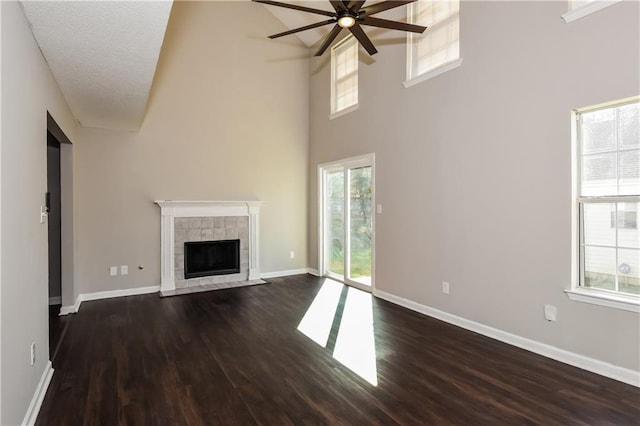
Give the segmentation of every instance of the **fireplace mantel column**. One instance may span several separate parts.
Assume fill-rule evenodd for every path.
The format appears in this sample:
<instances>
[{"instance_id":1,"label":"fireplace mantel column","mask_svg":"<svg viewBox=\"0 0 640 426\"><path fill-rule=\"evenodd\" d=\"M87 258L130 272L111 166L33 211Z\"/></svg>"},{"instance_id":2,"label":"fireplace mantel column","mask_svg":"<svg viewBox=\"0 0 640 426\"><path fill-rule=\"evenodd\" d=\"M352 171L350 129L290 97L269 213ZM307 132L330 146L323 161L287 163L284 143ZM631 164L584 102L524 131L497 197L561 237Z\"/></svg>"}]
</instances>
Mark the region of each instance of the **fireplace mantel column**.
<instances>
[{"instance_id":1,"label":"fireplace mantel column","mask_svg":"<svg viewBox=\"0 0 640 426\"><path fill-rule=\"evenodd\" d=\"M160 291L162 292L170 290L175 290L174 259L175 259L174 254L175 249L174 242L174 217L172 212L162 211L161 214L161 280Z\"/></svg>"},{"instance_id":2,"label":"fireplace mantel column","mask_svg":"<svg viewBox=\"0 0 640 426\"><path fill-rule=\"evenodd\" d=\"M249 239L249 280L260 279L259 263L258 252L259 243L258 222L258 217L259 207L256 205L252 205L248 203L249 217L249 228L250 232Z\"/></svg>"}]
</instances>

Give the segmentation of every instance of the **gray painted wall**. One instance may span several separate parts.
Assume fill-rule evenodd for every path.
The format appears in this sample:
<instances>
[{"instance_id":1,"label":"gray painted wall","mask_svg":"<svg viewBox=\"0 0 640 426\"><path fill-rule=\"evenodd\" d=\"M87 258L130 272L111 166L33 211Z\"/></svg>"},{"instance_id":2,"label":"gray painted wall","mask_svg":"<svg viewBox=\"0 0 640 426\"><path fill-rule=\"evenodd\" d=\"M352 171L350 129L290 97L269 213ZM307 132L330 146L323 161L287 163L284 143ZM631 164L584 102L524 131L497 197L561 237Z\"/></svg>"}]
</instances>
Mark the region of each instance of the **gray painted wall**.
<instances>
[{"instance_id":1,"label":"gray painted wall","mask_svg":"<svg viewBox=\"0 0 640 426\"><path fill-rule=\"evenodd\" d=\"M2 113L1 214L2 218L1 263L1 362L0 369L2 389L1 396L2 414L0 425L20 425L48 360L48 292L47 225L39 222L40 205L44 205L47 186L46 176L47 130L46 114L48 110L71 140L75 140L75 123L52 75L41 55L18 2L0 2L2 10L2 89L1 93ZM36 342L36 364L30 365L30 342Z\"/></svg>"},{"instance_id":2,"label":"gray painted wall","mask_svg":"<svg viewBox=\"0 0 640 426\"><path fill-rule=\"evenodd\" d=\"M567 9L567 2L491 2L469 1L461 4L461 67L405 90L402 83L405 77L405 37L390 32L373 39L381 52L371 60L360 56L359 110L329 121L330 72L327 56L311 62L310 103L309 232L309 264L317 265L317 164L370 152L376 153L376 196L384 211L376 217L376 281L378 289L495 328L636 371L640 369L640 325L638 314L570 301L562 290L569 288L571 272L571 152L570 109L639 94L639 3L623 2L567 25L560 17ZM558 322L546 322L542 316L545 302L558 306ZM445 296L441 291L441 281L450 281L451 293Z\"/></svg>"}]
</instances>

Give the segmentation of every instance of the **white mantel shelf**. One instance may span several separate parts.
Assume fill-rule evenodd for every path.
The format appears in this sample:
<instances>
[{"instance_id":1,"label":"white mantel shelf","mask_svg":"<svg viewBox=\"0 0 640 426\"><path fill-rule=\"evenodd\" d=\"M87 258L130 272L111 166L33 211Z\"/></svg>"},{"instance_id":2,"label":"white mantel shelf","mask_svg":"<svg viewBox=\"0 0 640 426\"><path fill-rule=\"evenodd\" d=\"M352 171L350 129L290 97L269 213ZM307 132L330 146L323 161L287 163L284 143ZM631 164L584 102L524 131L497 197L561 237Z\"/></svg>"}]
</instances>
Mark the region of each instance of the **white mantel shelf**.
<instances>
[{"instance_id":1,"label":"white mantel shelf","mask_svg":"<svg viewBox=\"0 0 640 426\"><path fill-rule=\"evenodd\" d=\"M260 279L259 264L259 246L258 235L259 211L262 201L209 201L205 200L195 201L156 200L155 204L159 205L161 210L161 293L167 293L175 291L175 245L175 217L182 217L249 216L249 280Z\"/></svg>"},{"instance_id":2,"label":"white mantel shelf","mask_svg":"<svg viewBox=\"0 0 640 426\"><path fill-rule=\"evenodd\" d=\"M205 201L201 200L197 201L156 200L155 203L161 207L161 215L172 215L178 217L223 216L239 216L248 215L247 211L258 210L263 201ZM228 214L234 211L242 212L239 214Z\"/></svg>"}]
</instances>

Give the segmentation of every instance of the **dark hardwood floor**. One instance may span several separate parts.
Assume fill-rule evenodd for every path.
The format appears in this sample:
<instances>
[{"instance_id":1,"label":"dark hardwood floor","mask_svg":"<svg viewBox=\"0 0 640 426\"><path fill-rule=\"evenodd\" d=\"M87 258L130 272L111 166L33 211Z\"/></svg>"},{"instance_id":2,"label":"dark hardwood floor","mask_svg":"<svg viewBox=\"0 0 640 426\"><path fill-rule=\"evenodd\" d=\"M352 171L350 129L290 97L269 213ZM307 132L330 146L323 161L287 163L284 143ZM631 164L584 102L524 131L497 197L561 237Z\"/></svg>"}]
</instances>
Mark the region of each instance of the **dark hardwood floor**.
<instances>
[{"instance_id":1,"label":"dark hardwood floor","mask_svg":"<svg viewBox=\"0 0 640 426\"><path fill-rule=\"evenodd\" d=\"M297 424L508 425L515 424L570 425L640 424L640 389L554 361L410 311L378 299L372 299L377 375L376 387L333 358L341 318L333 320L326 348L318 344L296 329L322 285L324 279L303 275L271 280L271 284L163 298L154 294L82 303L80 312L72 317L58 353L55 372L37 421L38 425L206 425ZM342 292L336 317L346 318L346 290Z\"/></svg>"}]
</instances>

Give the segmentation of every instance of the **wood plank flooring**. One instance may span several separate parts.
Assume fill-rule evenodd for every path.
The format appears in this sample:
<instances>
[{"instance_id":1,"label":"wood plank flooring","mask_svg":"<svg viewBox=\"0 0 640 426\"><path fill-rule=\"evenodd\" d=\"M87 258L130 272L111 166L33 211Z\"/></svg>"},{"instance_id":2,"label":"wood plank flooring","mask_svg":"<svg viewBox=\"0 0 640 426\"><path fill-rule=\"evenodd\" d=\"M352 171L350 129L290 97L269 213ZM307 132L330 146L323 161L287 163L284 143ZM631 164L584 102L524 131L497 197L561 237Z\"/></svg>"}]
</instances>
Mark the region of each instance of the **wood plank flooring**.
<instances>
[{"instance_id":1,"label":"wood plank flooring","mask_svg":"<svg viewBox=\"0 0 640 426\"><path fill-rule=\"evenodd\" d=\"M322 347L296 329L323 284L323 279L305 275L270 280L270 284L166 298L148 295L82 303L80 312L71 318L55 362L56 371L39 414L37 425L323 425L327 424L360 425L519 425L523 424L564 425L640 424L640 389L530 353L374 298L373 313L378 386L373 386L333 357L340 321L334 320L326 347ZM342 292L338 313L344 315L346 290Z\"/></svg>"}]
</instances>

